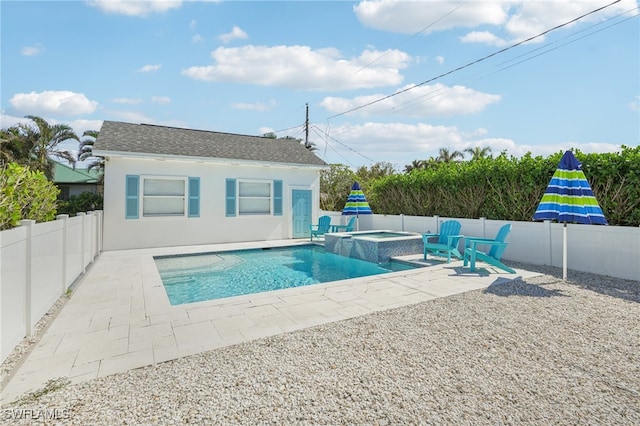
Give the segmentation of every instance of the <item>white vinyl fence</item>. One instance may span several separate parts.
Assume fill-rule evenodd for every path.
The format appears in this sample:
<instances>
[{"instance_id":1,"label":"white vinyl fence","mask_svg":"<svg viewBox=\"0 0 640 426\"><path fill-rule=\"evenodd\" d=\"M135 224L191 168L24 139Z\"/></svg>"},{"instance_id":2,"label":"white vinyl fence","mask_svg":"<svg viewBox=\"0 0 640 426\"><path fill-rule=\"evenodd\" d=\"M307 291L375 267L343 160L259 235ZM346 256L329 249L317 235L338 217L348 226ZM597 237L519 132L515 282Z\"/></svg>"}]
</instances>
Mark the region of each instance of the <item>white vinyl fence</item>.
<instances>
[{"instance_id":1,"label":"white vinyl fence","mask_svg":"<svg viewBox=\"0 0 640 426\"><path fill-rule=\"evenodd\" d=\"M567 268L571 270L640 281L640 227L631 227L567 224ZM451 218L458 220L462 225L462 235L493 238L504 223L512 223L512 231L507 238L508 246L503 255L503 259L538 265L547 265L561 268L563 260L563 224L544 222L500 221L483 219L463 219ZM423 233L430 232L437 232L439 224L448 218L435 216L431 217L374 214L358 216L358 227L359 231L374 230L391 230ZM323 211L319 214L332 216L332 224L344 224L351 217L341 216L341 212L329 212Z\"/></svg>"},{"instance_id":2,"label":"white vinyl fence","mask_svg":"<svg viewBox=\"0 0 640 426\"><path fill-rule=\"evenodd\" d=\"M22 220L21 226L0 232L0 341L0 361L4 361L19 342L25 337L31 335L35 325L53 305L85 271L102 249L102 211L81 213L71 218L67 215L59 215L55 221L36 223L32 220Z\"/></svg>"}]
</instances>

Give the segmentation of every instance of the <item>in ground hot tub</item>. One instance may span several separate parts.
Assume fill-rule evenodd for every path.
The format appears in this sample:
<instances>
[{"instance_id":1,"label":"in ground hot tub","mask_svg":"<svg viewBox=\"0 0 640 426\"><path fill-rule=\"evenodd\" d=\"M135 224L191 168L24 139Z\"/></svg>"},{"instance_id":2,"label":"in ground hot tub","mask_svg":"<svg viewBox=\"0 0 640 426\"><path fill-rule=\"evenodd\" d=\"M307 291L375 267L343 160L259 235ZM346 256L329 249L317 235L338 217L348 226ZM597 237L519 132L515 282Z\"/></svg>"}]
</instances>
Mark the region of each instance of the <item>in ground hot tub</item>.
<instances>
[{"instance_id":1,"label":"in ground hot tub","mask_svg":"<svg viewBox=\"0 0 640 426\"><path fill-rule=\"evenodd\" d=\"M389 261L391 257L423 253L423 248L422 235L417 233L393 231L389 230L378 230L374 231L347 232L329 233L325 234L325 250L332 253L376 263L385 263Z\"/></svg>"}]
</instances>

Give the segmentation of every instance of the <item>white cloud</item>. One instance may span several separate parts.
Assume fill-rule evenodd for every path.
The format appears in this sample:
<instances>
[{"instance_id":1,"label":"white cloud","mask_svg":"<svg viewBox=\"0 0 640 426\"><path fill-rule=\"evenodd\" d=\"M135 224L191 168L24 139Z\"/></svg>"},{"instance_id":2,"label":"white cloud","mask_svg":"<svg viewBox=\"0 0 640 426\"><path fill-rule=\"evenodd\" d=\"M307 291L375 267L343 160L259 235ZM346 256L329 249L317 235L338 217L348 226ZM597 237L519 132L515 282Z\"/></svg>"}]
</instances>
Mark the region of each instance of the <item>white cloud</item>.
<instances>
[{"instance_id":1,"label":"white cloud","mask_svg":"<svg viewBox=\"0 0 640 426\"><path fill-rule=\"evenodd\" d=\"M270 100L269 103L256 102L252 103L246 103L236 102L231 104L232 109L245 110L250 110L262 112L266 111L270 111L276 104L275 100Z\"/></svg>"},{"instance_id":2,"label":"white cloud","mask_svg":"<svg viewBox=\"0 0 640 426\"><path fill-rule=\"evenodd\" d=\"M155 124L155 120L141 112L137 111L105 111L105 114L112 116L124 121L134 123L140 123Z\"/></svg>"},{"instance_id":3,"label":"white cloud","mask_svg":"<svg viewBox=\"0 0 640 426\"><path fill-rule=\"evenodd\" d=\"M119 98L114 98L111 102L122 104L134 105L143 103L143 99L139 98L125 98L121 97Z\"/></svg>"},{"instance_id":4,"label":"white cloud","mask_svg":"<svg viewBox=\"0 0 640 426\"><path fill-rule=\"evenodd\" d=\"M364 25L373 28L392 32L412 34L419 33L427 34L434 31L438 31L461 27L473 28L479 25L499 25L505 22L508 17L507 13L510 3L504 2L466 2L460 7L460 3L455 3L444 1L429 1L365 0L354 6L354 12L359 21Z\"/></svg>"},{"instance_id":5,"label":"white cloud","mask_svg":"<svg viewBox=\"0 0 640 426\"><path fill-rule=\"evenodd\" d=\"M52 114L68 116L73 115L89 114L94 112L98 106L97 102L89 100L84 94L67 91L46 91L38 93L34 92L15 94L9 101L17 111L21 111L29 115L39 115Z\"/></svg>"},{"instance_id":6,"label":"white cloud","mask_svg":"<svg viewBox=\"0 0 640 426\"><path fill-rule=\"evenodd\" d=\"M353 125L349 124L332 126L327 138L314 135L313 141L319 149L319 153L326 156L325 161L338 162L355 167L363 164L368 165L372 162L389 162L399 171L414 160L423 160L437 156L440 148L446 147L452 150L464 151L464 149L477 146L490 147L494 156L498 155L503 151L516 157L521 157L529 152L534 156L546 156L575 147L584 153L620 152L621 145L606 143L580 143L568 142L544 145L526 145L507 138L488 138L485 129L480 128L469 131L464 131L454 126L431 125L423 123L414 124L398 123L381 123L369 122L363 124Z\"/></svg>"},{"instance_id":7,"label":"white cloud","mask_svg":"<svg viewBox=\"0 0 640 426\"><path fill-rule=\"evenodd\" d=\"M181 7L183 0L88 0L88 4L97 8L107 13L119 14L131 16L145 17L154 13L163 13L168 11L168 10Z\"/></svg>"},{"instance_id":8,"label":"white cloud","mask_svg":"<svg viewBox=\"0 0 640 426\"><path fill-rule=\"evenodd\" d=\"M3 111L0 114L0 127L4 129L14 126L21 123L25 123L25 124L30 122L30 120L23 117L18 117L7 114Z\"/></svg>"},{"instance_id":9,"label":"white cloud","mask_svg":"<svg viewBox=\"0 0 640 426\"><path fill-rule=\"evenodd\" d=\"M38 44L39 45L31 46L26 46L21 49L21 54L24 56L34 56L38 55L44 51L44 47L42 45Z\"/></svg>"},{"instance_id":10,"label":"white cloud","mask_svg":"<svg viewBox=\"0 0 640 426\"><path fill-rule=\"evenodd\" d=\"M501 38L490 32L486 31L473 31L460 38L463 43L482 43L488 45L499 46L499 47L507 45L507 41Z\"/></svg>"},{"instance_id":11,"label":"white cloud","mask_svg":"<svg viewBox=\"0 0 640 426\"><path fill-rule=\"evenodd\" d=\"M413 85L407 85L399 89L397 95L384 99L385 95L379 94L358 97L351 99L335 97L327 97L319 104L331 113L339 114L381 99L382 100L355 111L349 114L364 116L386 115L395 113L401 116L412 117L464 115L477 113L483 110L489 105L500 101L501 96L481 92L462 86L455 86L451 87L439 83L432 85L426 85L413 88Z\"/></svg>"},{"instance_id":12,"label":"white cloud","mask_svg":"<svg viewBox=\"0 0 640 426\"><path fill-rule=\"evenodd\" d=\"M193 43L198 43L204 41L204 38L199 34L194 34L196 35L192 36L192 39L191 39Z\"/></svg>"},{"instance_id":13,"label":"white cloud","mask_svg":"<svg viewBox=\"0 0 640 426\"><path fill-rule=\"evenodd\" d=\"M231 41L238 39L246 39L248 38L248 34L243 30L237 26L234 26L231 32L224 34L220 35L218 38L224 43L228 43Z\"/></svg>"},{"instance_id":14,"label":"white cloud","mask_svg":"<svg viewBox=\"0 0 640 426\"><path fill-rule=\"evenodd\" d=\"M162 64L149 64L142 67L137 71L140 72L154 72L159 70L162 66Z\"/></svg>"},{"instance_id":15,"label":"white cloud","mask_svg":"<svg viewBox=\"0 0 640 426\"><path fill-rule=\"evenodd\" d=\"M636 96L635 99L628 104L629 109L634 112L640 112L640 96Z\"/></svg>"},{"instance_id":16,"label":"white cloud","mask_svg":"<svg viewBox=\"0 0 640 426\"><path fill-rule=\"evenodd\" d=\"M97 120L75 119L77 120L66 121L63 123L72 127L78 136L82 137L83 133L88 130L94 130L99 131L102 125L103 120Z\"/></svg>"},{"instance_id":17,"label":"white cloud","mask_svg":"<svg viewBox=\"0 0 640 426\"><path fill-rule=\"evenodd\" d=\"M276 86L310 90L340 90L378 87L401 84L403 77L399 71L407 67L411 59L409 55L397 50L378 51L366 50L358 57L344 59L337 50L328 48L315 50L307 46L277 46L271 47L251 45L237 48L220 47L211 53L215 64L208 66L194 66L182 71L182 74L197 80L257 84L265 86ZM372 59L380 59L372 64Z\"/></svg>"},{"instance_id":18,"label":"white cloud","mask_svg":"<svg viewBox=\"0 0 640 426\"><path fill-rule=\"evenodd\" d=\"M171 98L167 96L152 96L151 100L152 100L153 103L161 105L166 105L170 103L171 102Z\"/></svg>"},{"instance_id":19,"label":"white cloud","mask_svg":"<svg viewBox=\"0 0 640 426\"><path fill-rule=\"evenodd\" d=\"M526 39L558 25L569 21L607 4L598 0L567 0L475 1L460 3L444 1L434 1L364 0L354 7L354 13L363 25L384 31L412 34L428 34L432 32L460 28L495 27L494 31L486 29L469 33L462 41L481 43L497 46L502 46ZM637 8L636 0L624 0L599 12L584 18L580 22L592 22ZM542 42L544 38L540 37L533 42ZM496 35L499 32L505 32L503 36Z\"/></svg>"},{"instance_id":20,"label":"white cloud","mask_svg":"<svg viewBox=\"0 0 640 426\"><path fill-rule=\"evenodd\" d=\"M555 144L541 145L519 144L515 141L510 139L492 138L475 140L471 146L488 146L492 148L492 152L494 156L499 154L504 150L510 155L517 157L521 157L530 152L534 156L538 156L547 157L553 154L572 149L577 149L584 153L594 153L619 152L621 149L621 145L609 143L600 143L596 142L584 143L580 143L568 141Z\"/></svg>"},{"instance_id":21,"label":"white cloud","mask_svg":"<svg viewBox=\"0 0 640 426\"><path fill-rule=\"evenodd\" d=\"M189 27L191 30L195 30L197 27L197 21L194 19L193 18L189 25Z\"/></svg>"},{"instance_id":22,"label":"white cloud","mask_svg":"<svg viewBox=\"0 0 640 426\"><path fill-rule=\"evenodd\" d=\"M445 60L446 59L442 56L436 56L435 58L436 62L440 65L444 64Z\"/></svg>"}]
</instances>

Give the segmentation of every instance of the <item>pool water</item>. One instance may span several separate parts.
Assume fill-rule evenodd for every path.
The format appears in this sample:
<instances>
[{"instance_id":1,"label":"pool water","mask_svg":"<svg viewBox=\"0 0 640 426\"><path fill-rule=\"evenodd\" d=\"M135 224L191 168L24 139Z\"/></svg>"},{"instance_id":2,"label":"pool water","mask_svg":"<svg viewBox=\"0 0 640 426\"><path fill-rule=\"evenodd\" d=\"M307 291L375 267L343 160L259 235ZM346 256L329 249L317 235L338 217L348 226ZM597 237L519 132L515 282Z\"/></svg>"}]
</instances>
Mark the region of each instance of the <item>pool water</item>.
<instances>
[{"instance_id":1,"label":"pool water","mask_svg":"<svg viewBox=\"0 0 640 426\"><path fill-rule=\"evenodd\" d=\"M314 245L291 247L243 250L192 255L170 256L156 256L154 259L171 304L176 305L289 288L412 269L418 267L398 262L377 264L326 252L323 247Z\"/></svg>"}]
</instances>

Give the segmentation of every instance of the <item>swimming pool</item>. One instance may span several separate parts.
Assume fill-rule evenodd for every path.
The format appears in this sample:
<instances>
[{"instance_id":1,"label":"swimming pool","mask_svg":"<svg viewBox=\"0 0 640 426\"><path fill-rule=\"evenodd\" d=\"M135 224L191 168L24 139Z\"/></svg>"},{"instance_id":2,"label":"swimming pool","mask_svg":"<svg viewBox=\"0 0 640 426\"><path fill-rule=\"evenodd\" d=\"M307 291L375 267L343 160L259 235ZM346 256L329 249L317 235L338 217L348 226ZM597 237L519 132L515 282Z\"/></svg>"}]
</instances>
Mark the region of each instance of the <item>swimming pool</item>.
<instances>
[{"instance_id":1,"label":"swimming pool","mask_svg":"<svg viewBox=\"0 0 640 426\"><path fill-rule=\"evenodd\" d=\"M171 304L176 305L295 287L412 269L418 266L394 261L382 264L377 264L326 252L323 247L315 245L304 246L242 250L191 255L169 256L155 256L154 260Z\"/></svg>"}]
</instances>

